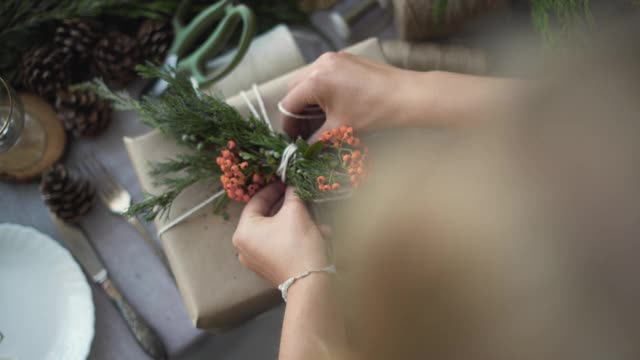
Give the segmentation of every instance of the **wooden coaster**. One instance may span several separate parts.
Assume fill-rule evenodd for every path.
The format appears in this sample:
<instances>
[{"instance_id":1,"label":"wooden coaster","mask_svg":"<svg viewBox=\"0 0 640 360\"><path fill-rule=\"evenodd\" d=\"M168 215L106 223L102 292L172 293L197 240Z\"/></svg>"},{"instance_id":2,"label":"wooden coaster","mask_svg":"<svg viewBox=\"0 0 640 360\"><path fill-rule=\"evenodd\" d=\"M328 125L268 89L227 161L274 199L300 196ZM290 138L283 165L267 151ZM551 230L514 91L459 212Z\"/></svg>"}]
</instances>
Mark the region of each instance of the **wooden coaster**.
<instances>
[{"instance_id":1,"label":"wooden coaster","mask_svg":"<svg viewBox=\"0 0 640 360\"><path fill-rule=\"evenodd\" d=\"M0 154L0 180L19 182L25 182L39 177L41 173L59 160L64 153L67 140L66 133L53 108L42 98L29 94L19 94L25 109L25 118L24 129L18 142L8 151Z\"/></svg>"}]
</instances>

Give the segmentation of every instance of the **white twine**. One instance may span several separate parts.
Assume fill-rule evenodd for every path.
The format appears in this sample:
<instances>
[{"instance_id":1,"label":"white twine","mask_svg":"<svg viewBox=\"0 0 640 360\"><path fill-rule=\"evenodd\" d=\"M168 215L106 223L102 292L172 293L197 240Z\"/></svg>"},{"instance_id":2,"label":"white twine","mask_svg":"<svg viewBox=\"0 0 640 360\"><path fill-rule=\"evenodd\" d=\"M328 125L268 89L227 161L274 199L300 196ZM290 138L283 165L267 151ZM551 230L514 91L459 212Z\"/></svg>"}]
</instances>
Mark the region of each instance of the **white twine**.
<instances>
[{"instance_id":1,"label":"white twine","mask_svg":"<svg viewBox=\"0 0 640 360\"><path fill-rule=\"evenodd\" d=\"M321 112L317 114L296 114L289 111L282 105L282 101L280 101L277 105L279 111L283 114L289 117L297 119L308 120L324 119L327 116L322 112Z\"/></svg>"},{"instance_id":2,"label":"white twine","mask_svg":"<svg viewBox=\"0 0 640 360\"><path fill-rule=\"evenodd\" d=\"M225 190L221 190L202 202L171 221L160 229L159 228L158 235L159 238L162 235L167 231L174 227L192 215L221 196L225 194Z\"/></svg>"},{"instance_id":3,"label":"white twine","mask_svg":"<svg viewBox=\"0 0 640 360\"><path fill-rule=\"evenodd\" d=\"M336 273L336 269L335 265L330 265L321 269L307 271L299 275L290 278L278 286L278 288L281 292L283 300L287 302L289 288L297 281L306 277L312 274L326 272L324 273L334 274Z\"/></svg>"},{"instance_id":4,"label":"white twine","mask_svg":"<svg viewBox=\"0 0 640 360\"><path fill-rule=\"evenodd\" d=\"M290 143L284 150L282 154L281 160L279 166L276 171L277 175L281 176L281 180L284 184L286 181L286 174L288 166L290 160L294 159L298 148L295 143Z\"/></svg>"}]
</instances>

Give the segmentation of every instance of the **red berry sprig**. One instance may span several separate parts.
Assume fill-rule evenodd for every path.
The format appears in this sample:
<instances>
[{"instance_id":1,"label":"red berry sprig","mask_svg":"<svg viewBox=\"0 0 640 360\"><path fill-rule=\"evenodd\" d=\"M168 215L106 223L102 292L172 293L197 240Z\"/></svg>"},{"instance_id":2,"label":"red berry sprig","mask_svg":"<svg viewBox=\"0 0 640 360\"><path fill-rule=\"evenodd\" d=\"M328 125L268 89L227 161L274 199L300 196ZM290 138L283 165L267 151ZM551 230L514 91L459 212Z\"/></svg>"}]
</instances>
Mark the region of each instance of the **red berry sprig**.
<instances>
[{"instance_id":1,"label":"red berry sprig","mask_svg":"<svg viewBox=\"0 0 640 360\"><path fill-rule=\"evenodd\" d=\"M326 145L336 148L341 159L343 168L348 173L351 184L356 189L360 186L360 182L366 178L366 174L364 170L364 163L368 155L368 148L361 145L361 140L353 135L353 128L345 126L323 132L319 139ZM317 176L318 189L323 192L339 190L342 185L338 182L333 180L333 176L329 176L329 180L324 176Z\"/></svg>"},{"instance_id":2,"label":"red berry sprig","mask_svg":"<svg viewBox=\"0 0 640 360\"><path fill-rule=\"evenodd\" d=\"M250 173L249 169L249 163L246 161L240 162L236 147L236 143L231 139L225 149L221 150L221 156L216 158L216 163L223 172L220 179L224 189L230 199L246 203L259 190L266 184L263 176L256 172Z\"/></svg>"}]
</instances>

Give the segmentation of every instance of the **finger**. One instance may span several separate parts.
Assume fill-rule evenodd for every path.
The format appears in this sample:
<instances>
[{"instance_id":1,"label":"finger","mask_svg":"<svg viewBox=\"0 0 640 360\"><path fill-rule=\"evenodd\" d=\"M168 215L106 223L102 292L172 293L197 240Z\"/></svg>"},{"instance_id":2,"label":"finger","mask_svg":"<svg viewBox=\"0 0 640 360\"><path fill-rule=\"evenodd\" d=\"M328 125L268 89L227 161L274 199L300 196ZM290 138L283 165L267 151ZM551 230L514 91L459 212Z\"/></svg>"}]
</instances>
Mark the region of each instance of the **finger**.
<instances>
[{"instance_id":1,"label":"finger","mask_svg":"<svg viewBox=\"0 0 640 360\"><path fill-rule=\"evenodd\" d=\"M285 206L289 206L293 204L303 204L304 206L304 202L300 199L296 193L296 188L292 186L288 186L285 192L283 207Z\"/></svg>"},{"instance_id":2,"label":"finger","mask_svg":"<svg viewBox=\"0 0 640 360\"><path fill-rule=\"evenodd\" d=\"M254 195L247 204L243 210L241 217L241 219L249 217L259 216L263 217L268 215L269 211L277 200L280 198L284 189L284 184L278 181L267 186Z\"/></svg>"},{"instance_id":3,"label":"finger","mask_svg":"<svg viewBox=\"0 0 640 360\"><path fill-rule=\"evenodd\" d=\"M292 76L292 80L289 81L288 86L288 91L292 90L306 79L308 78L309 74L313 69L314 68L313 64L308 66L307 66L300 69L295 72Z\"/></svg>"},{"instance_id":4,"label":"finger","mask_svg":"<svg viewBox=\"0 0 640 360\"><path fill-rule=\"evenodd\" d=\"M274 204L270 210L269 213L270 216L272 216L278 213L282 206L284 202L284 196L281 196Z\"/></svg>"}]
</instances>

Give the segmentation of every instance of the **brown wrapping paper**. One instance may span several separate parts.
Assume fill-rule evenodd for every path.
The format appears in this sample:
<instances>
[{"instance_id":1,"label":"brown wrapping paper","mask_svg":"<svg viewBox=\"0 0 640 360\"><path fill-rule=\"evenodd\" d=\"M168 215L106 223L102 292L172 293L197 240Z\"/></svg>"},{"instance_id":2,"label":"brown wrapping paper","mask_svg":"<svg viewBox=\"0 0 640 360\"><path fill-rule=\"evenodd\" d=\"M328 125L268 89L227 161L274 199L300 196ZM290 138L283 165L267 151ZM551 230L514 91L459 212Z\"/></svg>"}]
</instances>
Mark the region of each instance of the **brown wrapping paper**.
<instances>
[{"instance_id":1,"label":"brown wrapping paper","mask_svg":"<svg viewBox=\"0 0 640 360\"><path fill-rule=\"evenodd\" d=\"M279 303L280 294L263 280L238 262L237 253L230 241L242 208L240 204L232 203L229 207L229 221L213 214L212 207L208 206L162 235L161 240L188 311L196 327L206 329L231 327ZM165 159L185 150L180 148L171 140L154 130L140 137L123 139L143 190L150 193L158 193L162 190L156 187L147 173L147 162ZM258 86L274 129L281 129L281 116L277 109L277 103L286 95L288 82L296 72L294 71ZM157 219L154 224L159 228L192 207L201 202L216 191L216 187L194 186L186 191L177 198L170 212L169 219ZM385 61L377 39L370 39L353 46L345 51L380 62ZM245 116L249 114L248 108L240 96L234 96L227 101ZM248 92L250 99L256 103L252 92Z\"/></svg>"}]
</instances>

